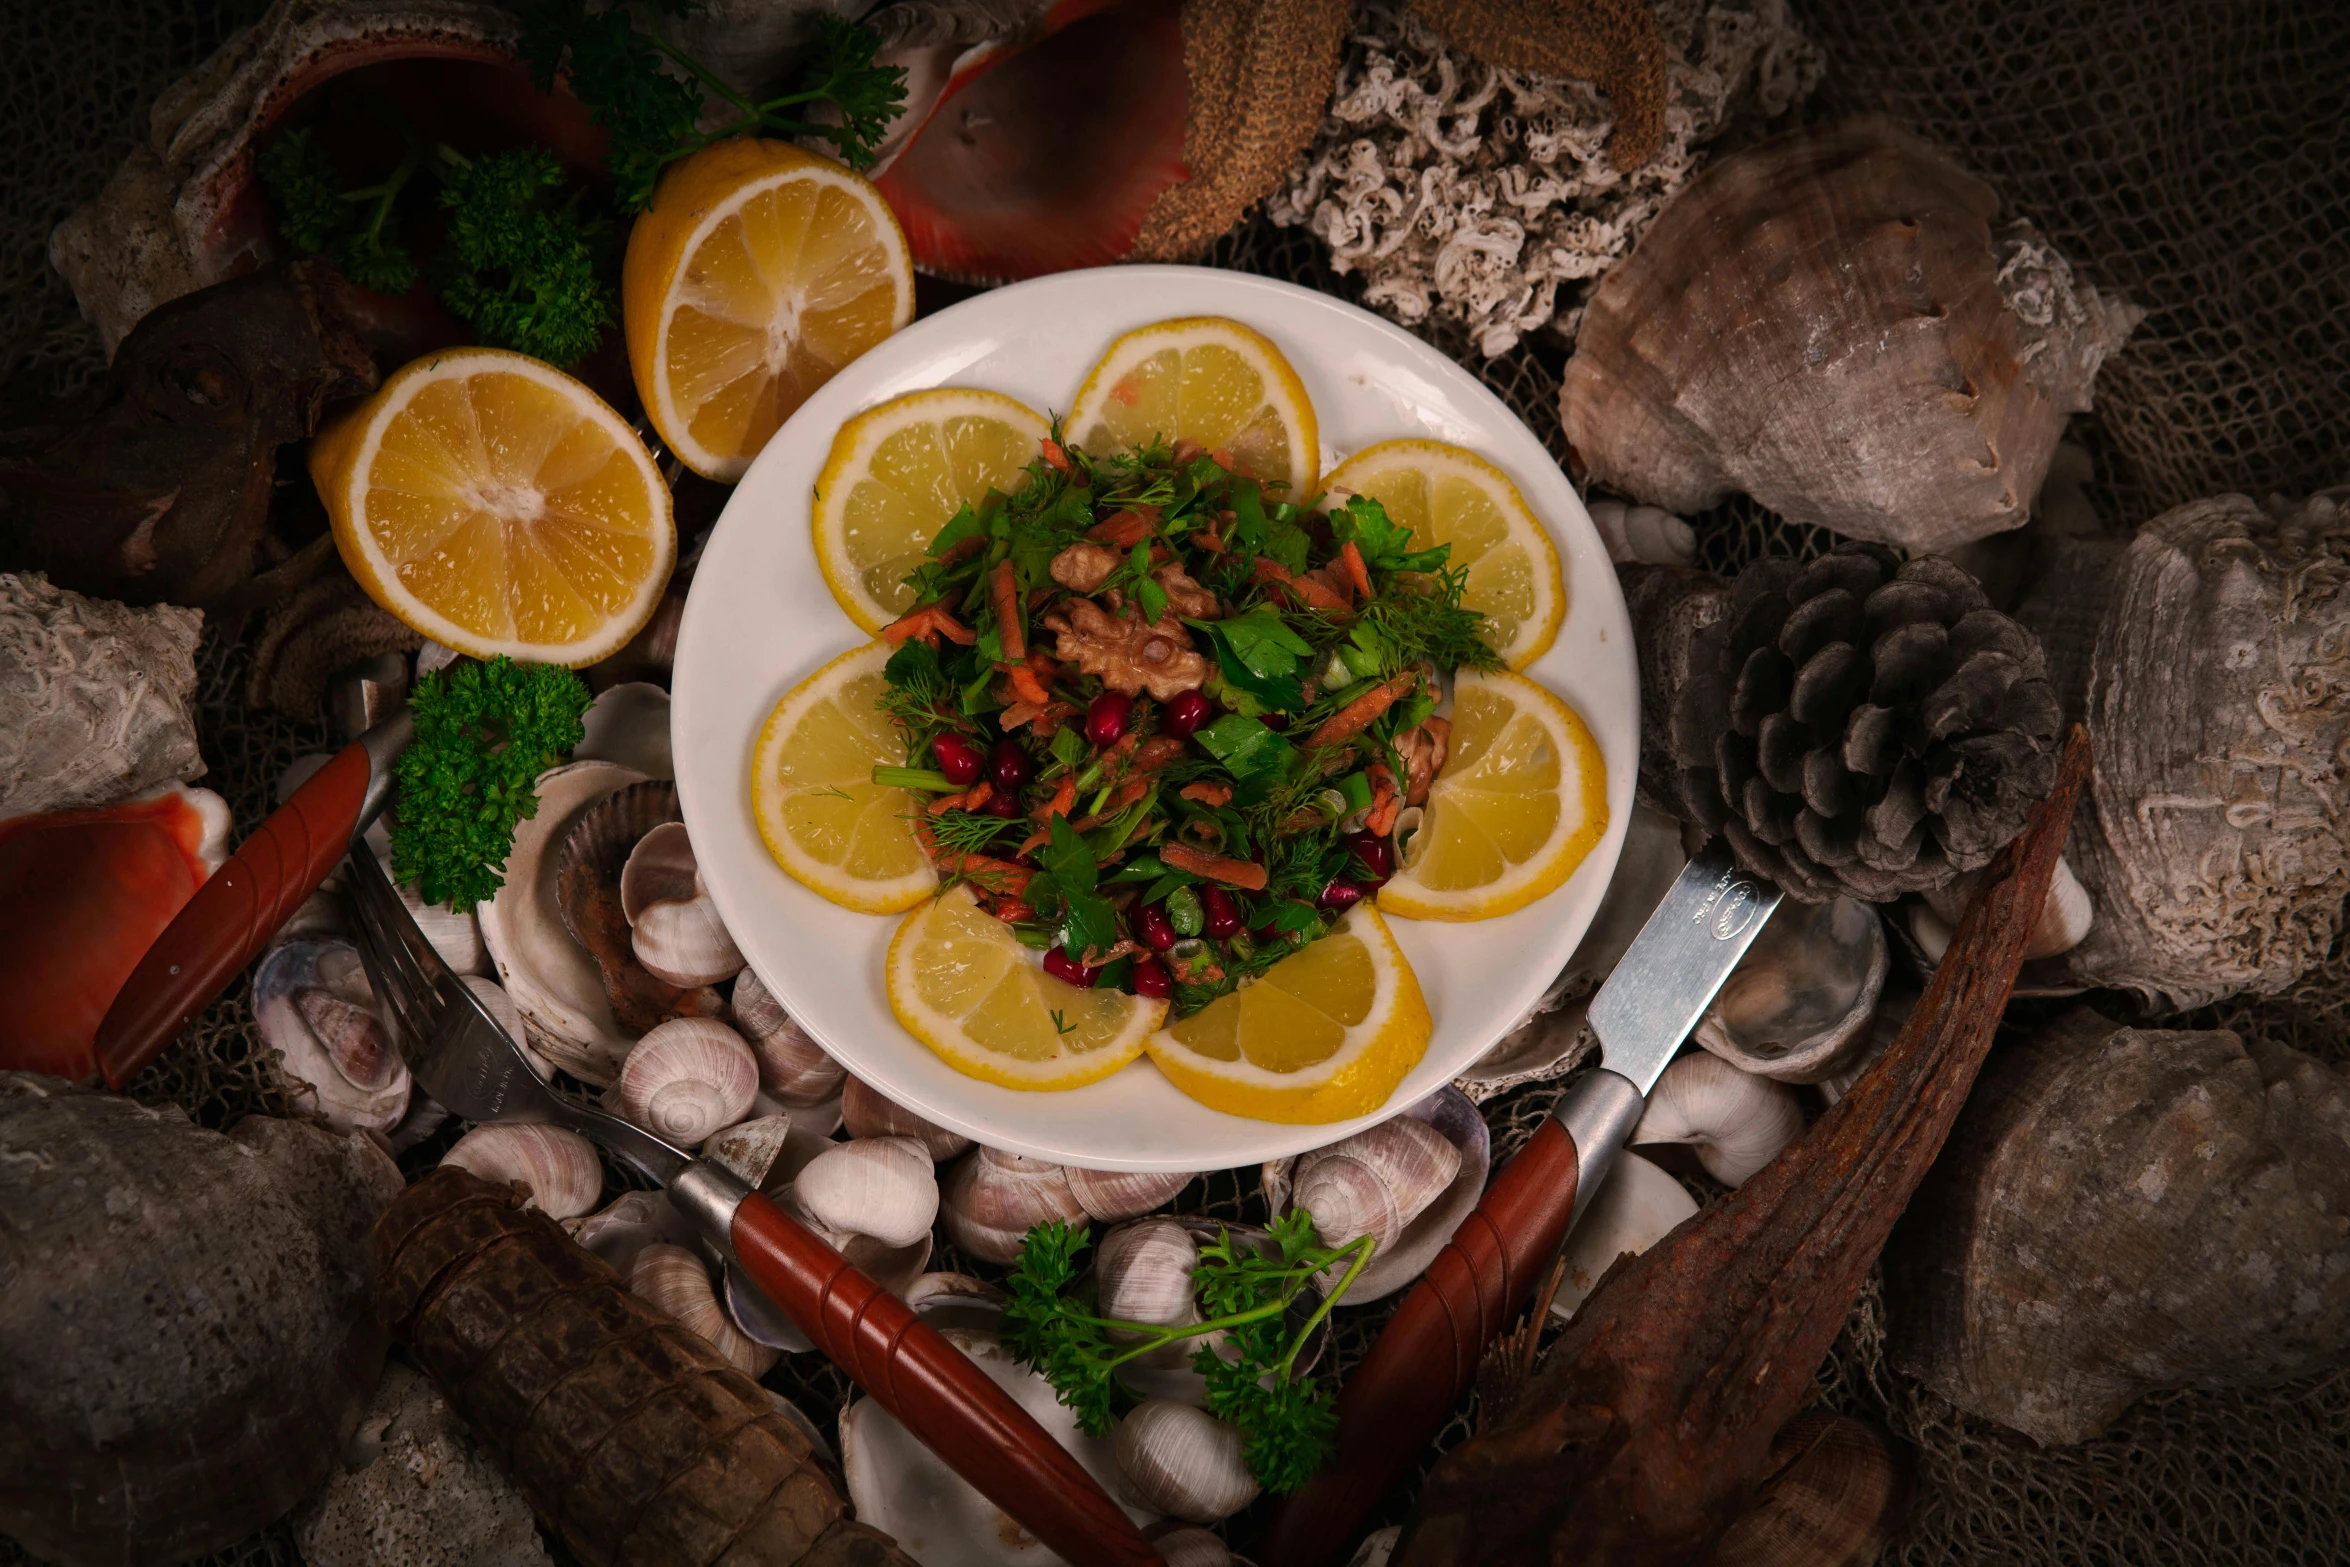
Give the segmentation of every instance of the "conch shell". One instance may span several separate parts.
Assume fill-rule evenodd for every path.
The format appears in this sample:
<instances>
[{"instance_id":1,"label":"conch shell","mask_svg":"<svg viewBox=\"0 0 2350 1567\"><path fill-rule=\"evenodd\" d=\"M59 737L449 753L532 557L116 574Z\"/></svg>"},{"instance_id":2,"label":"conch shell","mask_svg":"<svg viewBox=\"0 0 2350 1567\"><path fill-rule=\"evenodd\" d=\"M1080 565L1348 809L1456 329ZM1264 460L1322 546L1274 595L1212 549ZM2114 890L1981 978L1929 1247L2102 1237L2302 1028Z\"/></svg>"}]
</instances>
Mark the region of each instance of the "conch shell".
<instances>
[{"instance_id":1,"label":"conch shell","mask_svg":"<svg viewBox=\"0 0 2350 1567\"><path fill-rule=\"evenodd\" d=\"M2025 522L2069 415L2089 409L2092 380L2144 313L2081 282L2027 221L1999 226L1996 192L1923 142L1883 120L1866 118L1791 132L1713 164L1684 187L1591 298L1560 391L1565 436L1595 481L1675 513L1699 512L1742 490L1789 520L1922 552L1942 551Z\"/></svg>"}]
</instances>

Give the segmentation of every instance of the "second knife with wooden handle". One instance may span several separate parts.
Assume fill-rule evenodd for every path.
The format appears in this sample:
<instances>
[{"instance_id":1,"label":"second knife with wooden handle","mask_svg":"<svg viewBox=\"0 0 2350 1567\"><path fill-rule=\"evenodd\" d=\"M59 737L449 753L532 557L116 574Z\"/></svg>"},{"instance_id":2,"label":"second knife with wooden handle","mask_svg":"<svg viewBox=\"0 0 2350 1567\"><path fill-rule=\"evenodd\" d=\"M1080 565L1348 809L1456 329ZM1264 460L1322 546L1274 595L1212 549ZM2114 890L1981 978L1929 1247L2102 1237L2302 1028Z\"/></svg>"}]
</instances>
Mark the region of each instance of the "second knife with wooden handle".
<instances>
[{"instance_id":1,"label":"second knife with wooden handle","mask_svg":"<svg viewBox=\"0 0 2350 1567\"><path fill-rule=\"evenodd\" d=\"M1646 1095L1775 908L1779 891L1742 871L1718 841L1686 866L1594 999L1587 1018L1602 1048L1602 1065L1560 1096L1533 1136L1495 1178L1348 1378L1335 1403L1339 1425L1336 1456L1305 1489L1286 1501L1255 1555L1269 1567L1319 1567L1338 1559L1373 1507L1401 1481L1466 1395L1487 1347L1526 1307L1577 1214L1587 1207L1639 1120Z\"/></svg>"}]
</instances>

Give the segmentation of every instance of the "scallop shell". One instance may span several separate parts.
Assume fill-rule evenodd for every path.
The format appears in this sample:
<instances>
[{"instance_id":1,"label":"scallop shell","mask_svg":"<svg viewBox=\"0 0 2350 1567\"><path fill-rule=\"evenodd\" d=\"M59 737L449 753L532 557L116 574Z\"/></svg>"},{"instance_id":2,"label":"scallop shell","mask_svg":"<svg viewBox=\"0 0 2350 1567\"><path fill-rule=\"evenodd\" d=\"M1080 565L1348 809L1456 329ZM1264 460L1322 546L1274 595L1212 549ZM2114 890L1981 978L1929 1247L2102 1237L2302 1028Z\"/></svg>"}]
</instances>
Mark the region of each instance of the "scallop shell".
<instances>
[{"instance_id":1,"label":"scallop shell","mask_svg":"<svg viewBox=\"0 0 2350 1567\"><path fill-rule=\"evenodd\" d=\"M653 1029L631 1051L611 1092L618 1111L626 1118L674 1144L691 1148L749 1115L758 1085L756 1062L739 1036L724 1024L709 1018L680 1018Z\"/></svg>"},{"instance_id":2,"label":"scallop shell","mask_svg":"<svg viewBox=\"0 0 2350 1567\"><path fill-rule=\"evenodd\" d=\"M485 976L491 972L491 963L476 917L471 910L459 911L447 906L428 903L414 886L402 885L395 889L425 938L451 970L462 976Z\"/></svg>"},{"instance_id":3,"label":"scallop shell","mask_svg":"<svg viewBox=\"0 0 2350 1567\"><path fill-rule=\"evenodd\" d=\"M779 1357L775 1349L753 1342L737 1328L719 1303L708 1271L700 1257L684 1247L655 1242L642 1248L631 1262L628 1279L631 1292L673 1318L682 1327L706 1339L731 1364L755 1380L771 1368Z\"/></svg>"},{"instance_id":4,"label":"scallop shell","mask_svg":"<svg viewBox=\"0 0 2350 1567\"><path fill-rule=\"evenodd\" d=\"M442 1157L441 1164L467 1170L494 1183L520 1182L529 1190L531 1205L560 1220L586 1215L594 1208L603 1186L603 1169L593 1143L577 1133L549 1125L508 1122L474 1126Z\"/></svg>"},{"instance_id":5,"label":"scallop shell","mask_svg":"<svg viewBox=\"0 0 2350 1567\"><path fill-rule=\"evenodd\" d=\"M939 1190L929 1152L914 1138L884 1135L835 1145L812 1159L799 1173L794 1184L802 1208L830 1230L871 1236L892 1249L906 1247L928 1233L939 1209Z\"/></svg>"},{"instance_id":6,"label":"scallop shell","mask_svg":"<svg viewBox=\"0 0 2350 1567\"><path fill-rule=\"evenodd\" d=\"M1889 970L1890 952L1876 909L1847 897L1811 905L1788 899L1762 929L1699 1022L1693 1037L1702 1047L1747 1072L1791 1083L1816 1083L1843 1072L1863 1046Z\"/></svg>"},{"instance_id":7,"label":"scallop shell","mask_svg":"<svg viewBox=\"0 0 2350 1567\"><path fill-rule=\"evenodd\" d=\"M483 938L497 967L499 979L522 1016L531 1046L554 1065L591 1084L610 1085L636 1040L615 1018L596 962L563 925L557 883L559 846L585 807L628 785L644 781L642 775L606 762L575 762L540 775L536 783L538 811L518 824L502 887L476 910Z\"/></svg>"},{"instance_id":8,"label":"scallop shell","mask_svg":"<svg viewBox=\"0 0 2350 1567\"><path fill-rule=\"evenodd\" d=\"M1795 130L1713 163L1689 182L1591 296L1561 388L1564 433L1596 482L1682 515L1705 510L1741 490L1788 520L1922 552L1942 551L2025 522L2069 415L2089 409L2092 379L2144 313L2079 281L2027 222L1995 227L1997 193L1922 141L1878 118Z\"/></svg>"},{"instance_id":9,"label":"scallop shell","mask_svg":"<svg viewBox=\"0 0 2350 1567\"><path fill-rule=\"evenodd\" d=\"M971 1138L938 1126L893 1101L852 1075L841 1087L841 1112L844 1125L853 1137L910 1137L922 1144L934 1162L944 1162L973 1147Z\"/></svg>"},{"instance_id":10,"label":"scallop shell","mask_svg":"<svg viewBox=\"0 0 2350 1567\"><path fill-rule=\"evenodd\" d=\"M758 1059L762 1090L791 1109L808 1109L843 1097L848 1073L787 1014L755 972L746 968L735 981L731 1005L739 1028Z\"/></svg>"},{"instance_id":11,"label":"scallop shell","mask_svg":"<svg viewBox=\"0 0 2350 1567\"><path fill-rule=\"evenodd\" d=\"M610 794L583 810L564 836L557 852L557 889L564 926L594 959L614 1015L623 1026L646 1031L676 1017L718 1017L726 1010L725 1002L707 984L681 985L650 972L638 958L621 897L625 866L636 847L657 827L680 820L675 784L646 780Z\"/></svg>"},{"instance_id":12,"label":"scallop shell","mask_svg":"<svg viewBox=\"0 0 2350 1567\"><path fill-rule=\"evenodd\" d=\"M1233 1515L1255 1498L1261 1488L1244 1459L1242 1437L1235 1427L1197 1407L1168 1400L1146 1400L1125 1416L1113 1433L1114 1449L1129 1496L1151 1508L1196 1523L1211 1523Z\"/></svg>"},{"instance_id":13,"label":"scallop shell","mask_svg":"<svg viewBox=\"0 0 2350 1567\"><path fill-rule=\"evenodd\" d=\"M1867 1421L1815 1409L1795 1418L1771 1441L1770 1480L1754 1507L1731 1525L1714 1547L1708 1567L1824 1567L1876 1563L1907 1517L1912 1491L1909 1462L1882 1429Z\"/></svg>"},{"instance_id":14,"label":"scallop shell","mask_svg":"<svg viewBox=\"0 0 2350 1567\"><path fill-rule=\"evenodd\" d=\"M379 1015L357 950L348 941L295 939L272 947L254 974L255 1028L277 1055L280 1069L294 1084L295 1107L340 1131L392 1131L404 1118L411 1098L411 1076Z\"/></svg>"},{"instance_id":15,"label":"scallop shell","mask_svg":"<svg viewBox=\"0 0 2350 1567\"><path fill-rule=\"evenodd\" d=\"M966 1155L950 1169L942 1194L940 1215L948 1242L982 1260L1007 1265L1014 1261L1031 1226L1050 1220L1077 1225L1087 1217L1069 1186L1064 1166L981 1146Z\"/></svg>"}]
</instances>

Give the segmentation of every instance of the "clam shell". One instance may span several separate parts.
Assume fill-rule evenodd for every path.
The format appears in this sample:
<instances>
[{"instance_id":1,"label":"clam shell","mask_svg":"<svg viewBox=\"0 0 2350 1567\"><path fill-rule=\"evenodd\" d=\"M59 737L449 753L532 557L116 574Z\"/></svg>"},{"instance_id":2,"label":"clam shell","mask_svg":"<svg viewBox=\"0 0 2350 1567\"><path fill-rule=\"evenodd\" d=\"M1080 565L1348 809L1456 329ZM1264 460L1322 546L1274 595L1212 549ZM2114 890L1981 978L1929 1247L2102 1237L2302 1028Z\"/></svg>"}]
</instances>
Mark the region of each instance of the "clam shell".
<instances>
[{"instance_id":1,"label":"clam shell","mask_svg":"<svg viewBox=\"0 0 2350 1567\"><path fill-rule=\"evenodd\" d=\"M611 685L596 696L582 715L584 737L573 751L574 760L601 760L621 765L657 781L674 779L670 729L670 693L657 684L632 681Z\"/></svg>"},{"instance_id":2,"label":"clam shell","mask_svg":"<svg viewBox=\"0 0 2350 1567\"><path fill-rule=\"evenodd\" d=\"M563 925L557 884L558 850L574 821L587 806L628 785L644 781L641 774L607 763L589 760L550 770L537 779L538 812L518 824L503 887L477 910L480 928L503 985L523 1019L530 1045L554 1065L591 1084L608 1085L615 1081L636 1037L616 1020L596 962Z\"/></svg>"},{"instance_id":3,"label":"clam shell","mask_svg":"<svg viewBox=\"0 0 2350 1567\"><path fill-rule=\"evenodd\" d=\"M611 1092L616 1108L625 1118L680 1146L693 1147L749 1115L757 1088L757 1066L747 1046L731 1028L711 1018L680 1018L653 1029L631 1051Z\"/></svg>"},{"instance_id":4,"label":"clam shell","mask_svg":"<svg viewBox=\"0 0 2350 1567\"><path fill-rule=\"evenodd\" d=\"M565 834L556 855L558 900L565 928L596 962L614 1016L623 1027L644 1031L676 1017L717 1017L725 1011L725 1002L705 984L680 985L651 973L636 955L633 933L622 907L621 888L626 864L635 848L654 828L680 820L675 784L646 780L609 794L583 810Z\"/></svg>"},{"instance_id":5,"label":"clam shell","mask_svg":"<svg viewBox=\"0 0 2350 1567\"><path fill-rule=\"evenodd\" d=\"M1113 1446L1128 1496L1148 1507L1195 1523L1211 1523L1233 1515L1255 1498L1260 1488L1243 1457L1241 1435L1232 1425L1192 1405L1157 1399L1144 1401L1122 1419L1112 1434Z\"/></svg>"},{"instance_id":6,"label":"clam shell","mask_svg":"<svg viewBox=\"0 0 2350 1567\"><path fill-rule=\"evenodd\" d=\"M256 1027L291 1085L296 1109L343 1132L358 1130L389 1132L400 1124L410 1103L412 1079L377 1011L358 951L348 941L296 939L272 947L255 973L253 999Z\"/></svg>"},{"instance_id":7,"label":"clam shell","mask_svg":"<svg viewBox=\"0 0 2350 1567\"><path fill-rule=\"evenodd\" d=\"M843 1124L853 1137L862 1138L896 1136L913 1138L924 1146L935 1163L956 1157L973 1146L971 1138L938 1126L851 1076L841 1086L840 1100Z\"/></svg>"},{"instance_id":8,"label":"clam shell","mask_svg":"<svg viewBox=\"0 0 2350 1567\"><path fill-rule=\"evenodd\" d=\"M940 1216L948 1242L983 1260L1008 1266L1016 1257L1030 1227L1050 1219L1072 1224L1084 1222L1085 1215L1069 1186L1063 1166L981 1146L970 1151L950 1169L942 1194Z\"/></svg>"},{"instance_id":9,"label":"clam shell","mask_svg":"<svg viewBox=\"0 0 2350 1567\"><path fill-rule=\"evenodd\" d=\"M401 885L395 889L425 938L451 970L462 976L484 976L491 972L490 958L473 911L458 911L447 906L428 903L414 886Z\"/></svg>"},{"instance_id":10,"label":"clam shell","mask_svg":"<svg viewBox=\"0 0 2350 1567\"><path fill-rule=\"evenodd\" d=\"M559 1220L587 1215L594 1207L603 1187L603 1170L594 1145L577 1133L549 1125L507 1122L480 1125L467 1132L441 1159L442 1166L464 1169L495 1183L520 1182L530 1193L528 1204Z\"/></svg>"}]
</instances>

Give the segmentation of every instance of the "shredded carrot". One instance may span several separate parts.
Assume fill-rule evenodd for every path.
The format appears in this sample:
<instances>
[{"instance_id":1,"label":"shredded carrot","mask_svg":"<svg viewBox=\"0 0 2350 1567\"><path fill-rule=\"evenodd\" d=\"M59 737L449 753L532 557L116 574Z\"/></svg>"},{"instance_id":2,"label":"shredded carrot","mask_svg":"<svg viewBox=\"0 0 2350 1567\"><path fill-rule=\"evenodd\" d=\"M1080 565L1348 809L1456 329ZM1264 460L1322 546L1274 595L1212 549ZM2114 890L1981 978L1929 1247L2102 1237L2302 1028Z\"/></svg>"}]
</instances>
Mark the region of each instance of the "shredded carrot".
<instances>
[{"instance_id":1,"label":"shredded carrot","mask_svg":"<svg viewBox=\"0 0 2350 1567\"><path fill-rule=\"evenodd\" d=\"M1075 774L1071 773L1063 776L1053 798L1029 814L1036 820L1045 821L1054 816L1067 817L1075 802Z\"/></svg>"},{"instance_id":2,"label":"shredded carrot","mask_svg":"<svg viewBox=\"0 0 2350 1567\"><path fill-rule=\"evenodd\" d=\"M1278 561L1263 555L1257 555L1252 562L1252 577L1259 582L1266 582L1286 585L1294 580L1292 574Z\"/></svg>"},{"instance_id":3,"label":"shredded carrot","mask_svg":"<svg viewBox=\"0 0 2350 1567\"><path fill-rule=\"evenodd\" d=\"M1061 445L1049 437L1040 439L1041 455L1048 464L1064 474L1072 472L1072 466L1066 452Z\"/></svg>"},{"instance_id":4,"label":"shredded carrot","mask_svg":"<svg viewBox=\"0 0 2350 1567\"><path fill-rule=\"evenodd\" d=\"M969 646L975 644L976 634L962 625L941 606L934 604L913 611L882 629L881 637L895 648L910 639L918 638L933 647L937 647L937 638L942 635L958 645Z\"/></svg>"},{"instance_id":5,"label":"shredded carrot","mask_svg":"<svg viewBox=\"0 0 2350 1567\"><path fill-rule=\"evenodd\" d=\"M1368 777L1373 790L1374 802L1365 819L1365 828L1382 838L1392 831L1403 804L1391 770L1383 762L1373 764L1368 770Z\"/></svg>"},{"instance_id":6,"label":"shredded carrot","mask_svg":"<svg viewBox=\"0 0 2350 1567\"><path fill-rule=\"evenodd\" d=\"M1007 677L1015 696L1022 702L1042 708L1052 701L1051 695L1034 671L1026 663L997 665Z\"/></svg>"},{"instance_id":7,"label":"shredded carrot","mask_svg":"<svg viewBox=\"0 0 2350 1567\"><path fill-rule=\"evenodd\" d=\"M1118 786L1099 813L1093 814L1072 823L1073 829L1080 832L1090 831L1149 793L1150 785L1141 779L1130 779Z\"/></svg>"},{"instance_id":8,"label":"shredded carrot","mask_svg":"<svg viewBox=\"0 0 2350 1567\"><path fill-rule=\"evenodd\" d=\"M1084 538L1128 550L1154 531L1159 521L1157 508L1145 507L1122 510L1088 529Z\"/></svg>"},{"instance_id":9,"label":"shredded carrot","mask_svg":"<svg viewBox=\"0 0 2350 1567\"><path fill-rule=\"evenodd\" d=\"M1159 851L1160 862L1172 868L1250 891L1261 891L1267 885L1267 870L1261 865L1174 844L1162 846Z\"/></svg>"},{"instance_id":10,"label":"shredded carrot","mask_svg":"<svg viewBox=\"0 0 2350 1567\"><path fill-rule=\"evenodd\" d=\"M1245 471L1227 448L1219 447L1209 453L1212 460L1229 472L1240 474Z\"/></svg>"},{"instance_id":11,"label":"shredded carrot","mask_svg":"<svg viewBox=\"0 0 2350 1567\"><path fill-rule=\"evenodd\" d=\"M1419 670L1413 668L1385 682L1352 701L1320 725L1308 739L1307 748L1314 749L1343 744L1357 736L1400 698L1416 687L1422 677Z\"/></svg>"},{"instance_id":12,"label":"shredded carrot","mask_svg":"<svg viewBox=\"0 0 2350 1567\"><path fill-rule=\"evenodd\" d=\"M1025 856L1050 841L1049 829L1040 829L1031 833L1029 837L1023 840L1016 853Z\"/></svg>"},{"instance_id":13,"label":"shredded carrot","mask_svg":"<svg viewBox=\"0 0 2350 1567\"><path fill-rule=\"evenodd\" d=\"M1220 807L1229 803L1233 791L1226 785L1205 781L1199 781L1184 785L1179 791L1180 797L1202 803L1212 807Z\"/></svg>"},{"instance_id":14,"label":"shredded carrot","mask_svg":"<svg viewBox=\"0 0 2350 1567\"><path fill-rule=\"evenodd\" d=\"M993 900L989 911L998 919L1009 924L1033 923L1036 917L1034 910L1021 897L1001 896Z\"/></svg>"},{"instance_id":15,"label":"shredded carrot","mask_svg":"<svg viewBox=\"0 0 2350 1567\"><path fill-rule=\"evenodd\" d=\"M1133 765L1136 772L1149 772L1164 766L1184 754L1184 742L1169 735L1155 735L1142 743L1136 752Z\"/></svg>"},{"instance_id":16,"label":"shredded carrot","mask_svg":"<svg viewBox=\"0 0 2350 1567\"><path fill-rule=\"evenodd\" d=\"M1343 611L1350 607L1347 601L1323 583L1310 576L1294 576L1280 562L1259 554L1253 561L1252 573L1256 581L1275 584L1283 588L1305 607L1324 610Z\"/></svg>"},{"instance_id":17,"label":"shredded carrot","mask_svg":"<svg viewBox=\"0 0 2350 1567\"><path fill-rule=\"evenodd\" d=\"M1032 733L1039 738L1048 738L1064 719L1074 716L1079 710L1074 704L1056 699L1030 720ZM1007 720L1005 726L1007 730L1017 726Z\"/></svg>"},{"instance_id":18,"label":"shredded carrot","mask_svg":"<svg viewBox=\"0 0 2350 1567\"><path fill-rule=\"evenodd\" d=\"M1017 896L1023 893L1033 872L1028 867L978 854L943 854L926 824L916 823L916 835L933 863L942 873L969 879L984 890Z\"/></svg>"},{"instance_id":19,"label":"shredded carrot","mask_svg":"<svg viewBox=\"0 0 2350 1567\"><path fill-rule=\"evenodd\" d=\"M993 795L992 783L983 780L967 791L940 797L928 807L929 814L937 815L951 809L978 810L985 806Z\"/></svg>"},{"instance_id":20,"label":"shredded carrot","mask_svg":"<svg viewBox=\"0 0 2350 1567\"><path fill-rule=\"evenodd\" d=\"M1357 594L1366 600L1372 597L1372 586L1368 575L1367 566L1355 542L1350 539L1342 542L1339 559Z\"/></svg>"},{"instance_id":21,"label":"shredded carrot","mask_svg":"<svg viewBox=\"0 0 2350 1567\"><path fill-rule=\"evenodd\" d=\"M990 592L998 623L998 633L1004 659L1017 664L1025 659L1027 651L1021 617L1021 597L1018 590L1016 566L1007 558L992 569L990 580Z\"/></svg>"}]
</instances>

